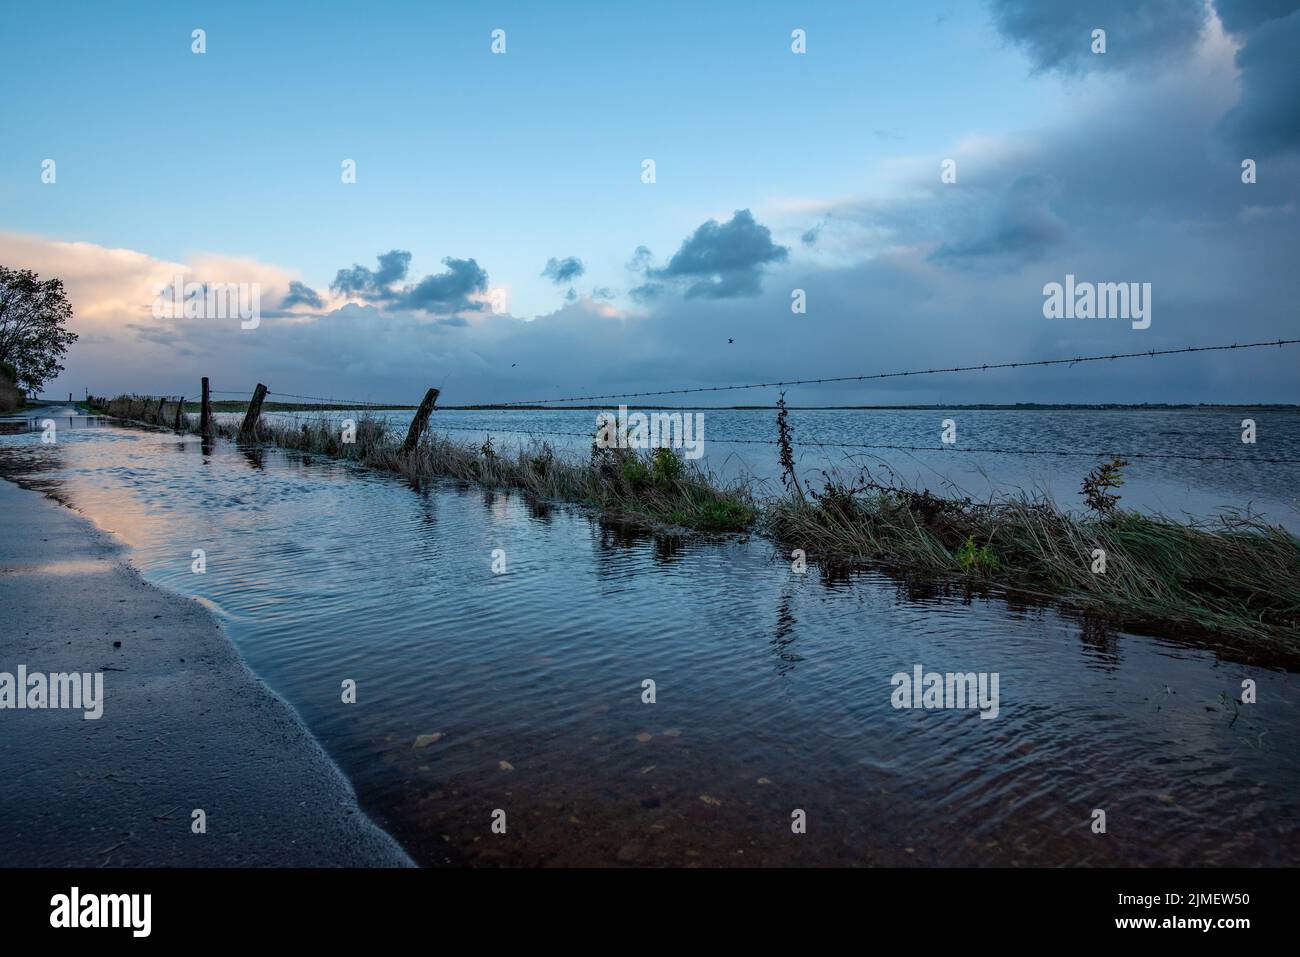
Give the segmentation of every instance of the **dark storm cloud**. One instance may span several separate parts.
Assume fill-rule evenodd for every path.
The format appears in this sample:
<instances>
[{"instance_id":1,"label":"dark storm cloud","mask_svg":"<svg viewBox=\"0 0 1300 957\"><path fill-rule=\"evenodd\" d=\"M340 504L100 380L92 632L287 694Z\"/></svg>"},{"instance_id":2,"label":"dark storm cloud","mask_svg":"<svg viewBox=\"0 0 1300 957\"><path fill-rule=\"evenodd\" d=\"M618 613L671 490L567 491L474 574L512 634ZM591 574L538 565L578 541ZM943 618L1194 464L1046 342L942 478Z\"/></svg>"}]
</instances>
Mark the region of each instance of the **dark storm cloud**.
<instances>
[{"instance_id":1,"label":"dark storm cloud","mask_svg":"<svg viewBox=\"0 0 1300 957\"><path fill-rule=\"evenodd\" d=\"M647 268L647 279L684 284L686 297L719 299L757 295L761 290L761 276L764 265L785 261L788 257L788 248L772 243L771 232L767 227L757 223L748 209L735 211L731 220L721 223L711 219L700 226L684 242L663 269ZM636 256L644 260L641 246Z\"/></svg>"},{"instance_id":2,"label":"dark storm cloud","mask_svg":"<svg viewBox=\"0 0 1300 957\"><path fill-rule=\"evenodd\" d=\"M1225 29L1232 33L1248 32L1271 20L1285 18L1300 8L1300 0L1216 0L1214 6Z\"/></svg>"},{"instance_id":3,"label":"dark storm cloud","mask_svg":"<svg viewBox=\"0 0 1300 957\"><path fill-rule=\"evenodd\" d=\"M1189 51L1198 40L1207 16L1203 0L1078 0L1046 2L1039 0L994 0L991 4L995 24L1001 33L1024 49L1037 69L1079 73L1091 70L1155 65ZM1105 54L1093 54L1091 32L1098 27L1106 31L1107 48Z\"/></svg>"},{"instance_id":4,"label":"dark storm cloud","mask_svg":"<svg viewBox=\"0 0 1300 957\"><path fill-rule=\"evenodd\" d=\"M1035 0L992 0L993 17L1000 32L1025 50L1037 69L1076 73L1099 69L1155 67L1171 57L1189 54L1200 38L1207 21L1207 7L1199 0L1091 0L1081 3L1042 3ZM1235 61L1241 73L1241 99L1222 121L1222 135L1252 156L1300 149L1300 72L1295 65L1300 45L1300 0L1216 0L1213 7L1225 29L1240 45ZM1099 27L1107 31L1107 53L1099 55L1091 53L1090 32Z\"/></svg>"},{"instance_id":5,"label":"dark storm cloud","mask_svg":"<svg viewBox=\"0 0 1300 957\"><path fill-rule=\"evenodd\" d=\"M551 257L540 275L558 285L568 284L585 273L585 265L576 257L568 257L561 259Z\"/></svg>"},{"instance_id":6,"label":"dark storm cloud","mask_svg":"<svg viewBox=\"0 0 1300 957\"><path fill-rule=\"evenodd\" d=\"M1248 155L1263 154L1300 149L1300 69L1296 66L1300 55L1300 0L1264 0L1250 4L1221 0L1217 7L1226 29L1242 43L1236 55L1236 63L1241 72L1241 99L1223 120L1223 133Z\"/></svg>"},{"instance_id":7,"label":"dark storm cloud","mask_svg":"<svg viewBox=\"0 0 1300 957\"><path fill-rule=\"evenodd\" d=\"M304 305L318 309L324 306L323 301L318 293L313 289L298 281L291 281L289 285L289 292L281 303L281 308L288 308L295 305Z\"/></svg>"}]
</instances>

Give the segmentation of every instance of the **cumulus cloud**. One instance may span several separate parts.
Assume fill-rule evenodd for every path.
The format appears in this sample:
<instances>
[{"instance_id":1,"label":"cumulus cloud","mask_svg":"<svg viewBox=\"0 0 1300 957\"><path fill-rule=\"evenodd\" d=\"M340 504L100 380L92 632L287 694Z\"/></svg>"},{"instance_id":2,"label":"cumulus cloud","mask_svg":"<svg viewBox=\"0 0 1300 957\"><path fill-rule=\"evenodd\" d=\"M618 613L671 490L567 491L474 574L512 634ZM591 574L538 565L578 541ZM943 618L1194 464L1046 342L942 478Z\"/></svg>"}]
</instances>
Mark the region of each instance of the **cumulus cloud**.
<instances>
[{"instance_id":1,"label":"cumulus cloud","mask_svg":"<svg viewBox=\"0 0 1300 957\"><path fill-rule=\"evenodd\" d=\"M633 254L626 266L629 271L636 272L644 272L649 266L653 260L653 255L650 249L644 245L640 245L635 249Z\"/></svg>"},{"instance_id":2,"label":"cumulus cloud","mask_svg":"<svg viewBox=\"0 0 1300 957\"><path fill-rule=\"evenodd\" d=\"M1300 68L1296 68L1300 49L1300 0L1246 3L1239 0L1219 0L1218 9L1225 28L1242 42L1235 59L1241 73L1241 99L1223 120L1224 132L1234 144L1250 154L1266 155L1300 149Z\"/></svg>"},{"instance_id":3,"label":"cumulus cloud","mask_svg":"<svg viewBox=\"0 0 1300 957\"><path fill-rule=\"evenodd\" d=\"M441 261L448 268L443 273L428 275L392 300L398 305L431 313L453 313L467 311L479 311L485 308L484 304L470 297L486 293L488 286L488 273L473 259L459 259L447 257Z\"/></svg>"},{"instance_id":4,"label":"cumulus cloud","mask_svg":"<svg viewBox=\"0 0 1300 957\"><path fill-rule=\"evenodd\" d=\"M374 271L360 265L355 265L349 269L340 269L331 285L331 289L343 295L355 295L365 298L379 300L391 298L393 294L391 288L396 283L406 278L411 258L411 252L400 250L393 250L378 256L379 268Z\"/></svg>"},{"instance_id":5,"label":"cumulus cloud","mask_svg":"<svg viewBox=\"0 0 1300 957\"><path fill-rule=\"evenodd\" d=\"M66 371L51 391L149 391L192 394L198 377L222 375L227 383L236 377L224 355L238 352L232 345L252 344L237 315L226 319L183 320L155 319L152 310L159 287L170 287L179 276L181 283L257 284L262 304L282 303L291 298L295 287L309 291L288 269L248 258L206 254L181 262L165 260L134 250L110 248L84 242L62 242L27 234L0 232L0 262L62 279L73 307L71 329L81 337L67 356ZM287 329L303 319L262 308L263 326L282 315Z\"/></svg>"},{"instance_id":6,"label":"cumulus cloud","mask_svg":"<svg viewBox=\"0 0 1300 957\"><path fill-rule=\"evenodd\" d=\"M686 298L722 299L757 295L761 289L762 270L765 265L786 261L789 251L786 247L774 244L768 227L758 224L748 209L735 211L731 220L724 223L711 219L699 226L662 268L645 267L646 278L652 280L632 292L641 302L654 298L665 283L684 286ZM648 262L650 251L638 246L632 263L643 264Z\"/></svg>"},{"instance_id":7,"label":"cumulus cloud","mask_svg":"<svg viewBox=\"0 0 1300 957\"><path fill-rule=\"evenodd\" d=\"M298 280L292 280L289 285L289 292L281 302L281 307L286 309L298 305L304 305L316 309L321 309L325 305L322 297L313 289Z\"/></svg>"},{"instance_id":8,"label":"cumulus cloud","mask_svg":"<svg viewBox=\"0 0 1300 957\"><path fill-rule=\"evenodd\" d=\"M450 318L461 312L481 312L485 307L480 297L488 289L488 273L473 259L444 258L442 262L447 268L444 272L425 276L414 284L399 286L407 277L412 256L409 251L394 250L377 256L379 268L373 271L360 265L338 270L330 289L342 296L399 308L417 309L427 313Z\"/></svg>"},{"instance_id":9,"label":"cumulus cloud","mask_svg":"<svg viewBox=\"0 0 1300 957\"><path fill-rule=\"evenodd\" d=\"M568 257L561 259L551 257L548 261L541 274L543 278L547 278L557 285L563 285L571 282L585 273L585 265L576 257Z\"/></svg>"}]
</instances>

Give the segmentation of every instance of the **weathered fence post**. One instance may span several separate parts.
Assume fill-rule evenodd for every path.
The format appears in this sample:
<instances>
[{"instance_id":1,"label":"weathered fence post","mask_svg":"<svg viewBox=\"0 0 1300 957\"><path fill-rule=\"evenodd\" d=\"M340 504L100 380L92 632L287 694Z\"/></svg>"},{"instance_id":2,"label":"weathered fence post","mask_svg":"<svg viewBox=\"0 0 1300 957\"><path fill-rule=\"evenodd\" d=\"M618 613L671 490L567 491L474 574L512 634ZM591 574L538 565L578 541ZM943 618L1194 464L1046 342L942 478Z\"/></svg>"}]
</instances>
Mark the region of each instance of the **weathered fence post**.
<instances>
[{"instance_id":1,"label":"weathered fence post","mask_svg":"<svg viewBox=\"0 0 1300 957\"><path fill-rule=\"evenodd\" d=\"M435 403L440 393L439 389L429 388L411 423L408 434L402 447L402 454L408 454L416 448L425 430Z\"/></svg>"},{"instance_id":2,"label":"weathered fence post","mask_svg":"<svg viewBox=\"0 0 1300 957\"><path fill-rule=\"evenodd\" d=\"M256 428L263 402L267 393L267 386L258 382L239 432L239 439L254 439L256 435Z\"/></svg>"},{"instance_id":3,"label":"weathered fence post","mask_svg":"<svg viewBox=\"0 0 1300 957\"><path fill-rule=\"evenodd\" d=\"M157 409L155 413L155 421L159 424L163 423L162 417L163 405L165 401L165 397L160 397L159 400Z\"/></svg>"},{"instance_id":4,"label":"weathered fence post","mask_svg":"<svg viewBox=\"0 0 1300 957\"><path fill-rule=\"evenodd\" d=\"M174 429L179 432L182 429L183 411L185 400L185 396L179 396L174 423Z\"/></svg>"},{"instance_id":5,"label":"weathered fence post","mask_svg":"<svg viewBox=\"0 0 1300 957\"><path fill-rule=\"evenodd\" d=\"M201 399L200 422L200 431L202 435L206 437L210 434L211 422L211 412L209 382L208 377L203 377L201 381Z\"/></svg>"}]
</instances>

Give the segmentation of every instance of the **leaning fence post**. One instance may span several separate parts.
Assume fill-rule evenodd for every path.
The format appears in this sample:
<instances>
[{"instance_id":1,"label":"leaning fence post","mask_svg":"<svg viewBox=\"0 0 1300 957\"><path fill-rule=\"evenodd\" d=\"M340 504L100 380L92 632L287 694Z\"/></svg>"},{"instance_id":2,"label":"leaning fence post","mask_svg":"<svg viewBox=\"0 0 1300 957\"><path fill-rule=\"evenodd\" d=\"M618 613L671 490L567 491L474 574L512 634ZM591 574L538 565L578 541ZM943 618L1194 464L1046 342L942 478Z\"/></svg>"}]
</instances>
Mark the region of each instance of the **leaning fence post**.
<instances>
[{"instance_id":1,"label":"leaning fence post","mask_svg":"<svg viewBox=\"0 0 1300 957\"><path fill-rule=\"evenodd\" d=\"M208 377L203 377L201 381L201 399L200 422L200 431L202 435L206 437L210 434L211 422L211 412L209 382Z\"/></svg>"},{"instance_id":2,"label":"leaning fence post","mask_svg":"<svg viewBox=\"0 0 1300 957\"><path fill-rule=\"evenodd\" d=\"M254 439L256 435L256 428L263 402L267 393L267 387L259 382L256 387L239 432L239 439Z\"/></svg>"},{"instance_id":3,"label":"leaning fence post","mask_svg":"<svg viewBox=\"0 0 1300 957\"><path fill-rule=\"evenodd\" d=\"M438 388L429 388L412 421L402 449L402 454L408 454L416 448L427 426L428 420L440 392Z\"/></svg>"},{"instance_id":4,"label":"leaning fence post","mask_svg":"<svg viewBox=\"0 0 1300 957\"><path fill-rule=\"evenodd\" d=\"M183 410L185 400L184 396L178 397L178 402L175 416L174 427L175 431L180 431L182 426Z\"/></svg>"},{"instance_id":5,"label":"leaning fence post","mask_svg":"<svg viewBox=\"0 0 1300 957\"><path fill-rule=\"evenodd\" d=\"M159 400L157 409L155 413L155 421L160 425L162 421L162 417L163 405L165 401L165 397L160 397Z\"/></svg>"}]
</instances>

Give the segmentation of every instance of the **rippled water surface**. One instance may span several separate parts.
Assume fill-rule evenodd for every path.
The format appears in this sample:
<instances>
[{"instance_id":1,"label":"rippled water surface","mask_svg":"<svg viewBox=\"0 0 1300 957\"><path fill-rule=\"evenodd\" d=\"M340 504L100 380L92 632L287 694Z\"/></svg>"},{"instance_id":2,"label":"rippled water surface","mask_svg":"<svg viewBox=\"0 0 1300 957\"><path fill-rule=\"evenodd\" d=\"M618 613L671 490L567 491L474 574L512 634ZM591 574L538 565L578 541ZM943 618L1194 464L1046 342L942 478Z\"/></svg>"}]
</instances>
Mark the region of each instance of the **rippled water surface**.
<instances>
[{"instance_id":1,"label":"rippled water surface","mask_svg":"<svg viewBox=\"0 0 1300 957\"><path fill-rule=\"evenodd\" d=\"M253 670L292 704L351 778L366 809L424 863L528 864L1292 864L1300 854L1300 685L1292 672L1230 660L1178 640L1125 634L1060 614L868 572L830 577L815 566L801 576L763 538L659 539L603 525L583 510L443 482L416 491L400 480L314 459L75 420L48 446L33 433L0 436L0 470L57 495L132 546L131 558L149 580L212 606ZM890 678L919 664L927 670L999 673L999 715L983 721L976 710L895 710ZM1233 706L1247 676L1258 682L1258 705ZM1233 499L1241 489L1198 478L1197 486ZM206 550L207 574L190 572L194 548ZM1091 833L1093 809L1106 810L1107 834ZM357 682L357 704L339 700L345 679ZM791 833L794 810L806 811L807 834ZM656 681L656 704L642 703L644 679ZM1282 504L1295 487L1260 488ZM497 809L506 813L506 835L490 830ZM507 571L492 573L495 549L505 550ZM1199 423L1171 418L1171 430L1194 430Z\"/></svg>"}]
</instances>

